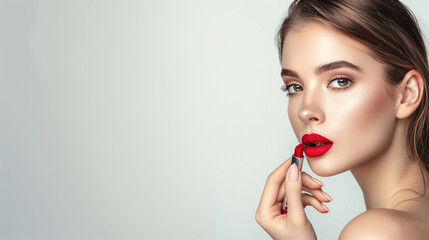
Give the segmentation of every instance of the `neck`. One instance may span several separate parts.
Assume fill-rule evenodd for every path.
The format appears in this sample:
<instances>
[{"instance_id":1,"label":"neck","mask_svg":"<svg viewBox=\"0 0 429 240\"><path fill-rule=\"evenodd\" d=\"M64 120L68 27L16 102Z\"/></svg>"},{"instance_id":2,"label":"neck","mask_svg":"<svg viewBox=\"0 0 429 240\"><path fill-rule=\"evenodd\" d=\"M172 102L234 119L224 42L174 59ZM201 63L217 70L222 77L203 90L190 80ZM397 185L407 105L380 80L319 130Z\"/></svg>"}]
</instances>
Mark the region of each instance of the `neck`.
<instances>
[{"instance_id":1,"label":"neck","mask_svg":"<svg viewBox=\"0 0 429 240\"><path fill-rule=\"evenodd\" d=\"M421 196L424 192L424 185L423 176L420 167L419 162L407 159L406 150L407 145L405 136L406 122L399 122L396 126L397 128L390 144L384 152L363 164L350 170L359 184L363 192L366 206L367 209L380 208L393 208L402 201Z\"/></svg>"}]
</instances>

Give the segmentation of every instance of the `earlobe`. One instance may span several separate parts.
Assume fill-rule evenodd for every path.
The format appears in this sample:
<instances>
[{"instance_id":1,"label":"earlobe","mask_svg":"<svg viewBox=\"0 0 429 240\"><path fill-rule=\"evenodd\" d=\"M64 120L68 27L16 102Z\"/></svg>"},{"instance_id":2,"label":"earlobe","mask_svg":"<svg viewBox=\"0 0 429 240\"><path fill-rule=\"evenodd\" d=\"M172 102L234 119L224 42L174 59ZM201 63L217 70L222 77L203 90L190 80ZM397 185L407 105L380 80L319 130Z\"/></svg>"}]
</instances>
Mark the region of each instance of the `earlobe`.
<instances>
[{"instance_id":1,"label":"earlobe","mask_svg":"<svg viewBox=\"0 0 429 240\"><path fill-rule=\"evenodd\" d=\"M409 117L419 106L422 98L424 88L423 79L420 73L416 70L410 70L405 76L400 85L400 101L397 112L397 118L402 119Z\"/></svg>"}]
</instances>

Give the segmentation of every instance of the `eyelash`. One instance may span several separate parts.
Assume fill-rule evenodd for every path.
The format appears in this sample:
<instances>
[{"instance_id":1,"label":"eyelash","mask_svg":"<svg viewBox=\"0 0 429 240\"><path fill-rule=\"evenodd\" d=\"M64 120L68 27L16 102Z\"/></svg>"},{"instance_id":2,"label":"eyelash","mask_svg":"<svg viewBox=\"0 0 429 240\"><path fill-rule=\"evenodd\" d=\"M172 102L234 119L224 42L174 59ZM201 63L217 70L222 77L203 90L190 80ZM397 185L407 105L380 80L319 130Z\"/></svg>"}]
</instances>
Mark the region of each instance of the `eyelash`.
<instances>
[{"instance_id":1,"label":"eyelash","mask_svg":"<svg viewBox=\"0 0 429 240\"><path fill-rule=\"evenodd\" d=\"M333 81L341 79L345 79L349 81L349 85L348 85L345 87L335 88L331 88L332 90L337 91L343 91L349 88L354 82L352 78L346 75L335 75L327 81L327 86L329 86ZM288 92L288 88L294 85L299 85L295 83L293 84L287 85L283 84L281 87L281 89L283 92L287 92L287 97L288 97L293 95L297 93L292 93Z\"/></svg>"},{"instance_id":2,"label":"eyelash","mask_svg":"<svg viewBox=\"0 0 429 240\"><path fill-rule=\"evenodd\" d=\"M287 98L288 97L295 94L297 93L291 93L287 90L290 86L294 85L298 85L297 84L293 84L287 85L284 84L281 86L281 90L286 93Z\"/></svg>"}]
</instances>

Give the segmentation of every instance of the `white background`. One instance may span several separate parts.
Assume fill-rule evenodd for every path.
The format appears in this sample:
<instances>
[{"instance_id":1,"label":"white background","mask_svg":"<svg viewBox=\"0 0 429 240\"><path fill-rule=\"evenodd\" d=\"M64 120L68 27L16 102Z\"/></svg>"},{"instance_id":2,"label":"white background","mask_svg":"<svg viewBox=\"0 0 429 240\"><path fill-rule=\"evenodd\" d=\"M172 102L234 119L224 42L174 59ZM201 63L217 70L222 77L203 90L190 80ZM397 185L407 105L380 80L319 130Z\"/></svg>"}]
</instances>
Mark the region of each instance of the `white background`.
<instances>
[{"instance_id":1,"label":"white background","mask_svg":"<svg viewBox=\"0 0 429 240\"><path fill-rule=\"evenodd\" d=\"M290 156L297 142L288 121L286 111L287 98L281 91L280 67L274 40L275 33L291 1L222 0L218 1L184 0L180 1L164 0L1 0L0 6L0 239L269 239L268 235L255 223L254 215L267 175ZM328 204L332 213L323 215L308 207L307 213L320 239L336 239L345 223L365 209L359 187L348 172L335 177L321 178L334 201ZM408 4L425 24L429 25L428 3L422 0L408 0Z\"/></svg>"}]
</instances>

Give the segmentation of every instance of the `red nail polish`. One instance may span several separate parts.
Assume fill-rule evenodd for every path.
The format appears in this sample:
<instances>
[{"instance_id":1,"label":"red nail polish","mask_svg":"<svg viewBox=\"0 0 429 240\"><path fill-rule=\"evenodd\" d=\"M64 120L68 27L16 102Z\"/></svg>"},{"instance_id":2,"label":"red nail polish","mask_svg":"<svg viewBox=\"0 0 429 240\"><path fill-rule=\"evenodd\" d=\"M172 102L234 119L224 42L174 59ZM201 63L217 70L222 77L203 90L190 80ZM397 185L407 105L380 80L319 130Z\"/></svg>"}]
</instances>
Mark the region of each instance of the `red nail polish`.
<instances>
[{"instance_id":1,"label":"red nail polish","mask_svg":"<svg viewBox=\"0 0 429 240\"><path fill-rule=\"evenodd\" d=\"M287 210L282 209L281 212L281 214L287 214Z\"/></svg>"}]
</instances>

